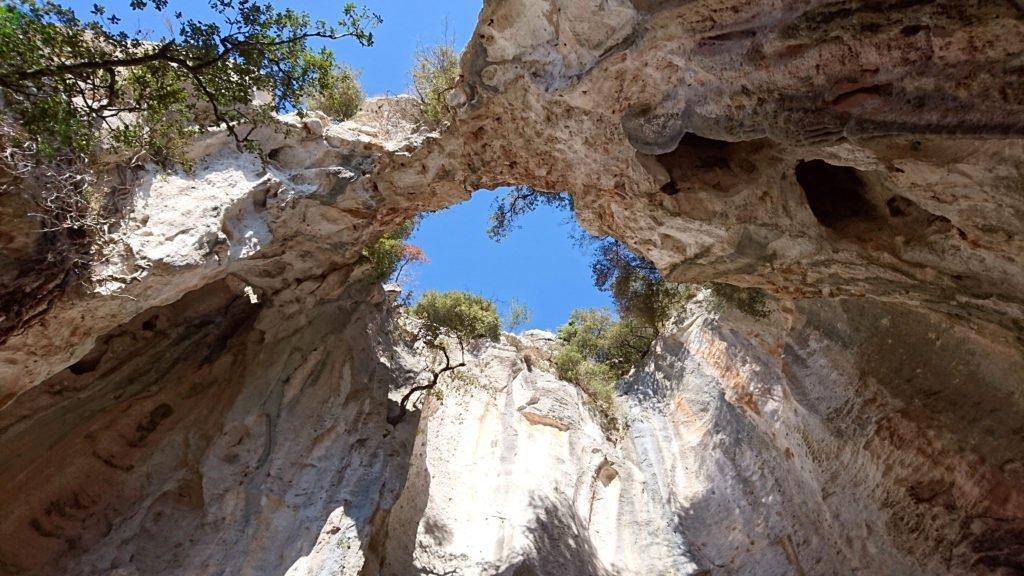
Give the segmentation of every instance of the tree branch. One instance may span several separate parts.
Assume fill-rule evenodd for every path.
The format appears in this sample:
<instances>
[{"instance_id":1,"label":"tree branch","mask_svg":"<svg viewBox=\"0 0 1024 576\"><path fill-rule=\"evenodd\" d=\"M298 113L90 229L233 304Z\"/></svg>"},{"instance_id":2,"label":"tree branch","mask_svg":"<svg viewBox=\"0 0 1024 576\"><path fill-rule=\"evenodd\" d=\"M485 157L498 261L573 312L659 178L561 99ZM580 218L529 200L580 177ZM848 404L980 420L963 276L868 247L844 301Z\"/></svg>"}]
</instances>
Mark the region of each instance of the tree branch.
<instances>
[{"instance_id":1,"label":"tree branch","mask_svg":"<svg viewBox=\"0 0 1024 576\"><path fill-rule=\"evenodd\" d=\"M120 68L140 66L145 64L162 61L169 61L170 49L176 44L172 41L163 44L156 51L146 54L129 58L96 60L78 62L38 68L21 72L14 75L18 80L31 80L81 72L94 71L109 68Z\"/></svg>"},{"instance_id":2,"label":"tree branch","mask_svg":"<svg viewBox=\"0 0 1024 576\"><path fill-rule=\"evenodd\" d=\"M467 366L464 360L454 365L451 364L450 356L445 346L431 342L425 342L425 345L434 349L441 351L445 359L445 365L437 370L431 370L432 377L430 383L412 387L411 389L404 394L400 402L399 411L395 416L389 416L387 419L388 423L394 426L401 422L408 412L407 406L409 401L414 394L435 388L438 385L440 377L446 373Z\"/></svg>"},{"instance_id":3,"label":"tree branch","mask_svg":"<svg viewBox=\"0 0 1024 576\"><path fill-rule=\"evenodd\" d=\"M173 40L166 42L153 52L128 58L114 58L99 60L91 60L38 68L20 72L13 76L18 80L34 80L49 77L108 69L135 67L151 63L162 62L177 64L193 74L225 60L232 54L243 48L258 47L271 48L295 43L314 38L329 40L337 40L356 35L350 31L339 35L321 32L306 32L276 41L264 42L247 39L236 42L228 41L225 48L214 56L200 62L192 63L183 57L174 55L171 50L179 45ZM221 39L226 41L229 36Z\"/></svg>"}]
</instances>

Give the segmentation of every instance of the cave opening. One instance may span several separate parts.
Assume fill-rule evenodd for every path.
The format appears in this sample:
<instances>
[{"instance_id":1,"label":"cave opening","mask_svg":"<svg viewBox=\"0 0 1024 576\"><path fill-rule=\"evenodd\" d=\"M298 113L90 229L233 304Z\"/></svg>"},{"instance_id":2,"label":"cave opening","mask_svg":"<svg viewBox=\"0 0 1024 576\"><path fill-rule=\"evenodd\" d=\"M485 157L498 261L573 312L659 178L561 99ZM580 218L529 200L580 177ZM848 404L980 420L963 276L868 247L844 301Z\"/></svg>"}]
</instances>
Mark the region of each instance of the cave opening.
<instances>
[{"instance_id":1,"label":"cave opening","mask_svg":"<svg viewBox=\"0 0 1024 576\"><path fill-rule=\"evenodd\" d=\"M572 196L552 193L521 185L491 191L478 191L468 201L417 217L382 238L367 254L392 253L394 258L368 258L371 264L386 262L390 274L375 276L387 282L395 313L388 313L389 336L403 348L407 357L424 353L425 367L413 381L402 380L402 391L388 411L387 423L397 427L422 404L424 396L457 389L495 349L514 350L524 370L583 391L581 398L603 434L616 435L621 429L621 416L615 400L620 383L643 364L660 333L696 294L693 286L677 284L663 278L654 263L637 254L616 238L593 236L578 225Z\"/></svg>"},{"instance_id":2,"label":"cave opening","mask_svg":"<svg viewBox=\"0 0 1024 576\"><path fill-rule=\"evenodd\" d=\"M834 165L818 159L798 162L795 171L796 180L803 191L811 211L820 224L828 229L839 230L852 223L869 221L877 218L877 213L875 208L865 195L866 187L857 170L851 167Z\"/></svg>"},{"instance_id":3,"label":"cave opening","mask_svg":"<svg viewBox=\"0 0 1024 576\"><path fill-rule=\"evenodd\" d=\"M671 197L685 190L694 190L694 183L700 183L699 188L725 195L737 187L738 183L753 178L757 171L757 164L751 160L771 145L764 139L733 142L704 137L693 133L687 133L679 141L675 149L669 152L657 155L653 158L664 171L666 179L660 190Z\"/></svg>"},{"instance_id":4,"label":"cave opening","mask_svg":"<svg viewBox=\"0 0 1024 576\"><path fill-rule=\"evenodd\" d=\"M513 188L501 188L494 190L479 190L468 200L435 212L423 214L406 242L422 252L423 260L401 270L399 275L389 279L400 285L411 300L416 300L427 291L459 290L478 294L495 302L504 315L514 303L530 310L530 319L518 328L554 330L564 323L574 309L613 309L614 303L608 292L600 290L593 281L591 243L595 240L576 222L567 196L530 191L530 207L516 206L500 234L496 234L495 218L499 202L513 192Z\"/></svg>"}]
</instances>

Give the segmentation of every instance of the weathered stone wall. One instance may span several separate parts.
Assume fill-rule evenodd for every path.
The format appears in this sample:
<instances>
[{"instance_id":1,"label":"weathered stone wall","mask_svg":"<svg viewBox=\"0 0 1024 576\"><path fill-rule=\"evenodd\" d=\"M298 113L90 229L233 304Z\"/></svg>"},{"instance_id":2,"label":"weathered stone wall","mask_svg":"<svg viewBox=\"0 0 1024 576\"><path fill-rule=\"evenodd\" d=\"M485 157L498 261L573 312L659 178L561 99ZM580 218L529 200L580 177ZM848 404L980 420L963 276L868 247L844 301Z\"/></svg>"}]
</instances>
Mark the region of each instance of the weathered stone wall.
<instances>
[{"instance_id":1,"label":"weathered stone wall","mask_svg":"<svg viewBox=\"0 0 1024 576\"><path fill-rule=\"evenodd\" d=\"M721 280L761 286L788 298L866 296L910 303L1021 330L1024 220L1024 74L1024 19L1016 2L846 0L833 2L706 0L694 2L543 0L488 2L463 60L465 81L453 101L461 105L452 138L481 184L527 183L546 190L572 192L581 221L594 232L616 235L678 281Z\"/></svg>"},{"instance_id":2,"label":"weathered stone wall","mask_svg":"<svg viewBox=\"0 0 1024 576\"><path fill-rule=\"evenodd\" d=\"M635 458L657 482L653 484L701 568L748 574L911 573L1012 573L1021 567L1020 540L1024 510L1021 429L1008 423L1021 419L1021 390L1024 362L1017 343L1006 335L979 335L936 314L867 299L806 300L761 322L732 311L719 318L698 314L663 337L652 359L628 384L625 397L630 407Z\"/></svg>"},{"instance_id":3,"label":"weathered stone wall","mask_svg":"<svg viewBox=\"0 0 1024 576\"><path fill-rule=\"evenodd\" d=\"M446 384L440 397L425 398L406 486L389 516L383 573L395 575L451 572L463 574L762 574L1015 573L1021 562L1019 543L1024 527L1024 450L1020 441L1022 358L1015 342L983 337L936 314L867 299L807 300L759 320L717 305L706 293L681 313L655 345L654 353L620 388L624 427L620 434L605 435L591 415L583 392L551 375L541 361L528 370L519 341L488 345L469 356L466 379ZM558 347L551 335L533 333L523 337L535 358ZM985 396L964 395L964 387L989 390ZM330 558L333 548L317 545L321 555Z\"/></svg>"},{"instance_id":4,"label":"weathered stone wall","mask_svg":"<svg viewBox=\"0 0 1024 576\"><path fill-rule=\"evenodd\" d=\"M30 218L33 189L0 198L0 303L0 574L354 574L434 572L595 573L1012 573L1024 569L1022 447L1024 280L1024 19L1018 2L841 0L836 2L496 0L487 3L465 55L452 125L438 137L417 132L406 102L375 101L353 122L328 127L323 118L289 119L259 135L268 163L238 152L216 133L195 144L196 169L190 174L160 174L145 166L130 167L131 215L83 276L67 277ZM523 371L516 354L501 348L481 352L483 390L425 405L424 419L394 431L384 423L388 390L408 380L414 361L395 363L379 321L385 306L361 277L360 249L405 217L465 200L473 189L510 183L572 193L580 221L594 233L613 234L679 281L719 280L765 288L779 298L768 321L693 311L660 340L655 355L623 388L630 433L616 445L596 433L575 389ZM465 437L488 444L466 457ZM462 506L463 493L479 494L479 508Z\"/></svg>"},{"instance_id":5,"label":"weathered stone wall","mask_svg":"<svg viewBox=\"0 0 1024 576\"><path fill-rule=\"evenodd\" d=\"M197 164L191 173L161 173L142 168L131 214L105 249L112 256L63 293L39 319L10 334L3 347L0 461L2 526L0 573L139 574L282 573L309 551L331 512L347 519L338 532L355 544L334 562L358 571L372 552L372 531L403 484L412 439L386 425L387 393L398 381L377 353L390 347L380 324L385 305L382 292L365 279L365 270L356 264L362 245L387 228L390 216L374 210L379 199L354 182L402 140L379 140L370 128L352 123L323 130L319 117L303 122L287 119L260 139L270 162L236 151L218 134L196 145Z\"/></svg>"},{"instance_id":6,"label":"weathered stone wall","mask_svg":"<svg viewBox=\"0 0 1024 576\"><path fill-rule=\"evenodd\" d=\"M298 287L308 305L295 309L279 303L253 303L230 281L216 282L190 293L172 305L151 309L103 337L86 357L18 397L3 411L2 478L3 491L0 552L8 573L126 574L282 574L311 549L322 526L332 512L347 519L337 530L354 544L334 559L337 566L361 568L373 537L371 530L403 484L412 441L407 429L386 426L387 391L396 384L392 369L380 361L376 350L387 343L379 328L382 307L379 291L344 289L338 278L326 277L318 284ZM312 293L331 290L334 296L315 303Z\"/></svg>"}]
</instances>

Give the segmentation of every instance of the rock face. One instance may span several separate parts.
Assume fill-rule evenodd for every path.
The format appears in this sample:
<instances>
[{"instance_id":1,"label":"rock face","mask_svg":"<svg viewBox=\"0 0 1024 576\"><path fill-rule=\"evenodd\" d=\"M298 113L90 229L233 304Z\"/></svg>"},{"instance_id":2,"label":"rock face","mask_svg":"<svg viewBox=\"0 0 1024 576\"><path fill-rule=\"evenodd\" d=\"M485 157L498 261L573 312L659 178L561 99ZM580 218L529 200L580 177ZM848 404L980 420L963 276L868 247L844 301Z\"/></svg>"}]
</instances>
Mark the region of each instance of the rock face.
<instances>
[{"instance_id":1,"label":"rock face","mask_svg":"<svg viewBox=\"0 0 1024 576\"><path fill-rule=\"evenodd\" d=\"M717 318L691 310L688 323L663 336L647 365L626 384L635 459L676 521L675 525L699 566L731 573L770 574L1016 572L1020 564L1022 446L1009 422L1018 419L1022 360L1016 342L996 344L968 330L950 327L943 316L859 299L805 300L760 322L734 311Z\"/></svg>"},{"instance_id":2,"label":"rock face","mask_svg":"<svg viewBox=\"0 0 1024 576\"><path fill-rule=\"evenodd\" d=\"M703 0L694 2L619 0L606 2L521 0L488 3L464 59L463 107L455 126L462 151L485 184L528 183L545 190L572 192L581 221L593 231L614 235L653 260L675 281L717 280L761 286L789 298L866 296L930 307L954 316L979 318L1020 331L1022 318L1022 168L1024 22L1017 2L971 4L955 1L850 0L825 2Z\"/></svg>"},{"instance_id":3,"label":"rock face","mask_svg":"<svg viewBox=\"0 0 1024 576\"><path fill-rule=\"evenodd\" d=\"M0 570L6 573L144 574L283 573L309 550L330 513L345 517L340 532L361 545L337 562L357 571L374 552L369 534L402 485L412 443L407 434L386 425L387 391L396 384L394 372L377 354L388 337L378 329L384 298L354 264L360 249L388 215L374 210L374 194L354 182L372 166L377 155L401 148L401 141L382 141L358 132L361 126L333 126L318 135L296 120L285 119L261 140L270 161L265 165L228 147L221 136L197 144L198 162L192 174L144 174L133 214L110 249L120 258L95 269L87 287L67 292L41 319L8 336L3 349L3 408L0 414L3 508Z\"/></svg>"},{"instance_id":4,"label":"rock face","mask_svg":"<svg viewBox=\"0 0 1024 576\"><path fill-rule=\"evenodd\" d=\"M396 575L432 573L485 574L584 574L685 573L693 567L678 548L660 541L672 531L645 491L645 480L616 444L608 440L587 406L586 398L578 388L537 367L530 368L515 347L492 345L470 359L465 385L446 388L442 398L426 400L404 492L389 515L388 542L382 573Z\"/></svg>"},{"instance_id":5,"label":"rock face","mask_svg":"<svg viewBox=\"0 0 1024 576\"><path fill-rule=\"evenodd\" d=\"M117 166L115 183L130 190L125 219L96 257L70 274L31 214L38 191L30 185L0 197L0 574L571 574L780 574L1016 573L1024 571L1024 18L1019 2L841 0L831 2L496 0L487 3L463 59L452 124L439 135L420 132L409 100L373 100L353 122L287 118L258 136L267 162L235 150L221 133L194 143L195 171L167 174L145 166ZM527 360L555 345L540 333L473 351L468 384L429 399L397 429L387 425L388 397L413 381L424 359L388 336L390 305L359 260L362 248L408 216L464 200L473 189L511 183L572 193L579 220L593 232L615 235L678 282L717 280L764 288L775 296L770 317L758 321L700 298L668 328L647 360L620 388L627 430L609 440L590 416L580 392Z\"/></svg>"}]
</instances>

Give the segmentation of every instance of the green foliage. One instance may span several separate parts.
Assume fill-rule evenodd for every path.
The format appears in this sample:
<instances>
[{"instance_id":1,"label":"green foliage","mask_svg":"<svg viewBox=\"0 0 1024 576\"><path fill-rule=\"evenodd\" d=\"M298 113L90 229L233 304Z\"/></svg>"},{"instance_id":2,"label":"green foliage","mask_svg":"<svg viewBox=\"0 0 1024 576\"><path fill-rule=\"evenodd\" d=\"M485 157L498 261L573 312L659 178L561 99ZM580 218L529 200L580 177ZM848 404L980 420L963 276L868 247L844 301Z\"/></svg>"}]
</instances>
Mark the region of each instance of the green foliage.
<instances>
[{"instance_id":1,"label":"green foliage","mask_svg":"<svg viewBox=\"0 0 1024 576\"><path fill-rule=\"evenodd\" d=\"M495 303L481 296L456 290L443 292L427 291L411 310L413 316L425 322L428 329L433 329L434 333L430 336L433 340L441 330L446 330L463 342L483 338L498 340L500 333L500 320Z\"/></svg>"},{"instance_id":2,"label":"green foliage","mask_svg":"<svg viewBox=\"0 0 1024 576\"><path fill-rule=\"evenodd\" d=\"M714 304L718 307L729 305L754 318L763 319L767 318L770 314L767 295L764 290L757 288L746 288L724 283L713 282L708 284Z\"/></svg>"},{"instance_id":3,"label":"green foliage","mask_svg":"<svg viewBox=\"0 0 1024 576\"><path fill-rule=\"evenodd\" d=\"M307 90L306 107L310 109L318 110L335 119L346 120L355 116L366 97L364 92L358 81L358 72L348 67L338 66L328 73L320 76L311 90Z\"/></svg>"},{"instance_id":4,"label":"green foliage","mask_svg":"<svg viewBox=\"0 0 1024 576\"><path fill-rule=\"evenodd\" d=\"M527 186L516 186L494 200L491 212L491 224L487 231L488 236L493 240L498 241L504 240L512 230L518 229L517 221L524 215L543 205L567 210L571 212L573 208L571 196L567 194L556 194L539 191Z\"/></svg>"},{"instance_id":5,"label":"green foliage","mask_svg":"<svg viewBox=\"0 0 1024 576\"><path fill-rule=\"evenodd\" d=\"M247 143L254 129L268 120L272 113L301 107L302 93L336 70L331 50L310 48L309 40L351 38L366 46L373 43L372 29L380 18L351 4L343 5L337 25L311 19L308 14L251 0L208 0L215 19L199 21L168 10L169 0L153 0L152 8L165 13L172 35L145 42L140 31L131 34L119 28L122 18L96 3L86 20L52 0L10 0L0 7L0 82L6 115L17 123L43 157L67 150L88 154L102 138L107 147L146 152L158 162L178 162L184 141L207 126L224 126L239 143ZM144 10L151 4L146 0L131 0L131 11ZM270 103L254 104L257 93L270 95Z\"/></svg>"},{"instance_id":6,"label":"green foliage","mask_svg":"<svg viewBox=\"0 0 1024 576\"><path fill-rule=\"evenodd\" d=\"M457 388L479 385L472 375L456 371L466 366L465 355L465 343L484 337L498 342L500 335L500 321L495 303L480 296L460 291L427 291L411 310L411 315L421 321L413 342L421 342L425 348L433 353L433 358L428 361L429 382L414 385L403 395L397 412L388 416L388 422L395 426L407 415L409 403L415 394L425 392L434 395L439 401L443 399L443 392L437 388L444 374L449 374L450 384ZM461 357L455 356L449 345L451 336L457 340Z\"/></svg>"},{"instance_id":7,"label":"green foliage","mask_svg":"<svg viewBox=\"0 0 1024 576\"><path fill-rule=\"evenodd\" d=\"M610 326L603 336L603 345L607 355L607 363L616 370L617 374L623 376L627 373L642 360L649 350L652 343L657 334L650 326L630 316L625 316Z\"/></svg>"},{"instance_id":8,"label":"green foliage","mask_svg":"<svg viewBox=\"0 0 1024 576\"><path fill-rule=\"evenodd\" d=\"M503 324L506 330L512 332L528 323L532 319L532 314L529 308L523 303L513 298L503 319Z\"/></svg>"},{"instance_id":9,"label":"green foliage","mask_svg":"<svg viewBox=\"0 0 1024 576\"><path fill-rule=\"evenodd\" d=\"M440 44L419 49L414 57L414 65L411 73L413 88L420 102L422 112L429 125L436 128L448 119L450 111L447 102L447 96L455 87L460 76L459 59L452 38Z\"/></svg>"},{"instance_id":10,"label":"green foliage","mask_svg":"<svg viewBox=\"0 0 1024 576\"><path fill-rule=\"evenodd\" d=\"M585 392L608 429L618 426L614 410L615 383L628 373L646 354L653 338L648 327L633 318L614 319L609 311L598 309L580 309L572 311L569 321L557 330L562 346L552 361L559 378L577 384Z\"/></svg>"},{"instance_id":11,"label":"green foliage","mask_svg":"<svg viewBox=\"0 0 1024 576\"><path fill-rule=\"evenodd\" d=\"M653 339L650 331L646 326L632 318L624 318L616 321L606 309L577 309L572 312L568 322L557 330L559 338L563 343L563 349L570 348L575 350L584 358L608 366L617 377L625 376L646 354Z\"/></svg>"},{"instance_id":12,"label":"green foliage","mask_svg":"<svg viewBox=\"0 0 1024 576\"><path fill-rule=\"evenodd\" d=\"M621 242L610 238L599 241L591 267L596 287L611 293L621 316L630 318L650 329L654 338L680 304L693 297L693 291L688 287L665 281L655 266L648 260L634 254Z\"/></svg>"},{"instance_id":13,"label":"green foliage","mask_svg":"<svg viewBox=\"0 0 1024 576\"><path fill-rule=\"evenodd\" d=\"M406 253L406 241L412 234L419 222L419 218L412 218L379 239L363 250L363 255L369 262L371 270L371 280L378 282L387 281L396 271L402 263Z\"/></svg>"},{"instance_id":14,"label":"green foliage","mask_svg":"<svg viewBox=\"0 0 1024 576\"><path fill-rule=\"evenodd\" d=\"M618 379L614 370L607 365L590 361L585 361L577 369L578 383L592 401L594 407L605 420L607 425L615 425L617 420L614 410L615 385Z\"/></svg>"},{"instance_id":15,"label":"green foliage","mask_svg":"<svg viewBox=\"0 0 1024 576\"><path fill-rule=\"evenodd\" d=\"M608 331L615 323L609 311L602 309L576 309L571 312L568 322L559 328L557 332L560 340L578 350L584 357L593 358L599 361L605 361L608 356L605 346L605 337Z\"/></svg>"},{"instance_id":16,"label":"green foliage","mask_svg":"<svg viewBox=\"0 0 1024 576\"><path fill-rule=\"evenodd\" d=\"M610 366L586 357L578 348L568 343L564 343L562 348L556 353L552 360L557 376L562 380L576 384L583 390L591 406L601 418L603 424L607 429L612 430L618 427L614 401L615 387L618 376Z\"/></svg>"},{"instance_id":17,"label":"green foliage","mask_svg":"<svg viewBox=\"0 0 1024 576\"><path fill-rule=\"evenodd\" d=\"M459 394L463 394L481 386L479 379L471 372L460 371L452 371L448 373L446 389ZM440 390L435 388L435 391Z\"/></svg>"},{"instance_id":18,"label":"green foliage","mask_svg":"<svg viewBox=\"0 0 1024 576\"><path fill-rule=\"evenodd\" d=\"M552 360L557 376L562 380L575 383L579 383L579 367L587 360L576 347L565 345L556 353Z\"/></svg>"}]
</instances>

